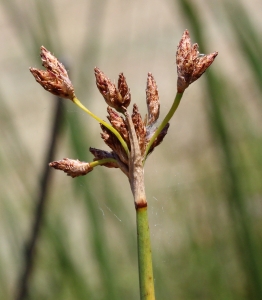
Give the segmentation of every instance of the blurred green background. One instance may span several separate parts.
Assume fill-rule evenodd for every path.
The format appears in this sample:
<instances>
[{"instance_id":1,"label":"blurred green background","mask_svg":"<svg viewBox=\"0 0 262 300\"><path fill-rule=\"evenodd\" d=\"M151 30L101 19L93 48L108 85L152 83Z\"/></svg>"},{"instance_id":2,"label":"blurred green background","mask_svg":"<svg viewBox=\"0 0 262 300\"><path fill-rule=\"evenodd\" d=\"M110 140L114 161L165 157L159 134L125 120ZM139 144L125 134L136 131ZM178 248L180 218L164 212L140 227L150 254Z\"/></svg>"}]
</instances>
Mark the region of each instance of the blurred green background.
<instances>
[{"instance_id":1,"label":"blurred green background","mask_svg":"<svg viewBox=\"0 0 262 300\"><path fill-rule=\"evenodd\" d=\"M179 108L172 120L168 135L147 161L145 172L147 197L148 201L156 292L157 299L214 299L221 300L262 299L262 82L261 1L215 0L139 1L0 0L1 43L0 94L0 162L1 166L0 179L0 299L61 299L65 300L86 299L139 299L136 246L135 211L127 179L119 170L99 167L85 177L73 179L47 168L48 159L75 158L87 161L93 160L88 147L107 149L101 140L99 124L67 100L60 102L41 88L35 81L27 68L41 66L39 49L42 44L66 64L79 99L96 114L106 120L106 105L96 88L93 73L94 66L101 68L110 79L116 80L119 73L124 72L131 91L133 103L137 103L143 116L146 112L145 91L147 72L152 72L158 85L161 104L161 119L171 106L176 90L175 51L184 29L189 29L192 42L199 42L200 53L220 52L210 69L186 91ZM39 220L35 234L35 247L29 256L25 249L32 236L35 220ZM30 257L31 261L29 276L22 275ZM27 289L23 296L21 285L26 276Z\"/></svg>"}]
</instances>

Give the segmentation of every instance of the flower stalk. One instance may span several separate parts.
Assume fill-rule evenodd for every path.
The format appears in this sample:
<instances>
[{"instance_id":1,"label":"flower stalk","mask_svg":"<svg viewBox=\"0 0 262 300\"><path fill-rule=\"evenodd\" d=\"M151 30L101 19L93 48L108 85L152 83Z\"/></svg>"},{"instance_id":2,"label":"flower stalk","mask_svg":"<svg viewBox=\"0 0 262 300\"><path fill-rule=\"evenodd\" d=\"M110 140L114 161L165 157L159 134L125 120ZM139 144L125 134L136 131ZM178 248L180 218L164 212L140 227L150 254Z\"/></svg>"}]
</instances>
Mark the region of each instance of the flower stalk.
<instances>
[{"instance_id":1,"label":"flower stalk","mask_svg":"<svg viewBox=\"0 0 262 300\"><path fill-rule=\"evenodd\" d=\"M82 104L78 98L74 97L73 97L72 101L80 108L96 120L101 124L103 125L111 131L117 138L121 144L125 151L128 156L129 154L129 150L126 143L121 136L117 130L116 130L109 124L97 116L89 110Z\"/></svg>"},{"instance_id":2,"label":"flower stalk","mask_svg":"<svg viewBox=\"0 0 262 300\"><path fill-rule=\"evenodd\" d=\"M153 135L148 144L146 148L144 159L143 163L144 162L145 163L146 158L151 147L154 142L159 135L171 119L173 116L178 107L183 95L183 93L177 93L172 106L171 107L168 113L165 117L164 119Z\"/></svg>"}]
</instances>

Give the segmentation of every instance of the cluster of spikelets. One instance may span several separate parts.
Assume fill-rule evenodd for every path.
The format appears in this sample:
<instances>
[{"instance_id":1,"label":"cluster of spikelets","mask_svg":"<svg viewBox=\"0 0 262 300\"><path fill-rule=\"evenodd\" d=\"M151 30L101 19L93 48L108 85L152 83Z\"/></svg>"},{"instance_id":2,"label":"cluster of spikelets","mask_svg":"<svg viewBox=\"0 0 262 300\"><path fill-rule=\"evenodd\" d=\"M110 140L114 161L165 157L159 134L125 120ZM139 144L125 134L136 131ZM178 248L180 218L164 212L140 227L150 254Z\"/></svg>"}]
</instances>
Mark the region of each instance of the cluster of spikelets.
<instances>
[{"instance_id":1,"label":"cluster of spikelets","mask_svg":"<svg viewBox=\"0 0 262 300\"><path fill-rule=\"evenodd\" d=\"M72 177L88 174L95 166L100 165L110 168L119 168L130 178L131 167L130 167L133 148L137 145L136 153L144 163L147 157L163 140L168 131L171 114L169 119L164 119L165 124L160 124L161 131L157 131L158 127L156 123L159 117L160 111L160 106L157 86L154 78L152 74L148 72L146 91L146 100L148 112L147 116L143 120L136 104L133 105L133 110L130 117L127 109L131 102L131 96L130 91L123 73L119 74L117 87L100 69L95 68L96 85L108 105L107 109L109 124L95 116L87 109L85 108L77 98L73 86L63 65L46 48L42 46L41 51L42 64L47 70L30 69L37 82L41 84L47 91L62 98L66 98L71 100L100 122L102 131L101 136L105 143L110 147L111 151L106 151L94 148L90 148L90 152L94 155L94 161L89 163L66 158L61 160L49 163L51 167L62 170ZM177 93L182 94L187 87L201 76L206 70L211 65L218 53L216 52L206 55L199 55L197 44L191 44L188 30L185 30L177 48L176 59L178 79L177 80Z\"/></svg>"}]
</instances>

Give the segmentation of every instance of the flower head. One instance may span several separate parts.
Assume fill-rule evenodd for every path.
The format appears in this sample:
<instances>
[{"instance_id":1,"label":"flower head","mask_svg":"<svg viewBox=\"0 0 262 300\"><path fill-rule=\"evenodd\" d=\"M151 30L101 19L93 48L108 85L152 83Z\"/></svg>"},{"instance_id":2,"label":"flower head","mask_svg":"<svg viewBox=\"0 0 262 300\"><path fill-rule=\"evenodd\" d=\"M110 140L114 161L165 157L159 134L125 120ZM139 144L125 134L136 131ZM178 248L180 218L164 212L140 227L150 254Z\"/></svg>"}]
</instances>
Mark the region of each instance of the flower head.
<instances>
[{"instance_id":1,"label":"flower head","mask_svg":"<svg viewBox=\"0 0 262 300\"><path fill-rule=\"evenodd\" d=\"M51 54L44 46L42 46L40 55L42 60L42 64L47 70L41 70L33 68L29 69L35 78L36 81L46 90L57 96L62 98L66 98L72 100L75 96L74 88L69 78L66 70L62 63L59 62L56 57Z\"/></svg>"},{"instance_id":2,"label":"flower head","mask_svg":"<svg viewBox=\"0 0 262 300\"><path fill-rule=\"evenodd\" d=\"M203 55L199 54L198 47L196 43L192 45L190 40L189 31L185 30L177 48L176 59L178 77L177 82L177 89L178 93L183 93L186 88L192 83L200 77L213 62L215 58L218 54L218 52L214 52L207 55Z\"/></svg>"}]
</instances>

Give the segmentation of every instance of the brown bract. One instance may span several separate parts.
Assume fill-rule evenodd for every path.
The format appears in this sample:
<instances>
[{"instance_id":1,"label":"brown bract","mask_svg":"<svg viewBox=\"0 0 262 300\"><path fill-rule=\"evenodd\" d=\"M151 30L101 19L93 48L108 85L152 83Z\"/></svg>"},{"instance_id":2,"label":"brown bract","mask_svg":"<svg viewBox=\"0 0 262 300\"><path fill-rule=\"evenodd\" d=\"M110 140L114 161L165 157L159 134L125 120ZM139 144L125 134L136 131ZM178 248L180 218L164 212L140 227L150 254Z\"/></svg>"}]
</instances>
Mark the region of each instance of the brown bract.
<instances>
[{"instance_id":1,"label":"brown bract","mask_svg":"<svg viewBox=\"0 0 262 300\"><path fill-rule=\"evenodd\" d=\"M127 164L123 163L116 154L114 151L110 152L102 150L95 148L90 147L89 150L94 156L94 161L96 161L104 159L113 159L116 161L111 161L103 164L102 166L110 168L120 168L128 177L129 175L129 173Z\"/></svg>"},{"instance_id":2,"label":"brown bract","mask_svg":"<svg viewBox=\"0 0 262 300\"><path fill-rule=\"evenodd\" d=\"M56 161L49 163L49 166L63 171L68 174L67 175L72 177L72 178L85 175L93 170L89 163L85 162L82 162L78 160L68 159L69 158L64 158L64 159L57 161Z\"/></svg>"},{"instance_id":3,"label":"brown bract","mask_svg":"<svg viewBox=\"0 0 262 300\"><path fill-rule=\"evenodd\" d=\"M114 159L116 158L114 153L102 150L96 148L90 147L89 150L94 156L94 161L100 160L102 159L106 159L111 158L109 159ZM116 162L108 162L103 165L109 168L117 168L119 167Z\"/></svg>"},{"instance_id":4,"label":"brown bract","mask_svg":"<svg viewBox=\"0 0 262 300\"><path fill-rule=\"evenodd\" d=\"M191 44L189 32L188 30L185 30L183 35L179 43L177 50L176 56L177 72L178 76L177 83L177 93L183 93L186 88L192 83L200 77L213 62L215 58L218 54L218 52L214 52L210 54L206 55L199 55L198 46L196 43L192 45Z\"/></svg>"},{"instance_id":5,"label":"brown bract","mask_svg":"<svg viewBox=\"0 0 262 300\"><path fill-rule=\"evenodd\" d=\"M158 136L154 141L152 145L149 150L148 154L152 153L155 147L156 147L161 144L168 131L170 125L168 122L165 127L162 130ZM148 139L147 142L148 143L150 139ZM148 136L148 131L147 134Z\"/></svg>"},{"instance_id":6,"label":"brown bract","mask_svg":"<svg viewBox=\"0 0 262 300\"><path fill-rule=\"evenodd\" d=\"M62 63L59 62L56 57L51 54L44 46L42 46L40 55L42 60L42 65L48 70L41 70L34 68L28 68L33 75L38 83L46 90L55 95L59 97L68 99L73 100L75 94L73 86L69 78L66 70Z\"/></svg>"}]
</instances>

